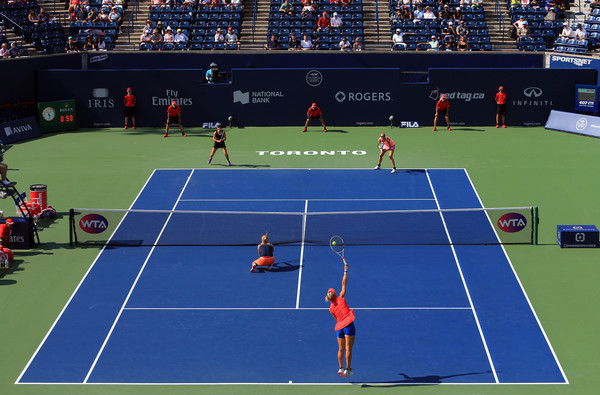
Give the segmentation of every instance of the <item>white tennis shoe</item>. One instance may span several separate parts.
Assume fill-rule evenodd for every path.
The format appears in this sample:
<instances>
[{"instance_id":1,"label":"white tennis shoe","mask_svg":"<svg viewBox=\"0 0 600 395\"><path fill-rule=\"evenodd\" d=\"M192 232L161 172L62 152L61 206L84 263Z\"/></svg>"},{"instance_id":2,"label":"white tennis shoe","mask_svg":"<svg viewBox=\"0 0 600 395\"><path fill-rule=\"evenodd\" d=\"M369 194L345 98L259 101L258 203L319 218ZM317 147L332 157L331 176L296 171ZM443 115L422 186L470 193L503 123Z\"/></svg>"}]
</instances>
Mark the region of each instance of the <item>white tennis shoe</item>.
<instances>
[{"instance_id":1,"label":"white tennis shoe","mask_svg":"<svg viewBox=\"0 0 600 395\"><path fill-rule=\"evenodd\" d=\"M345 369L344 374L344 376L349 377L350 377L354 374L353 373L352 369Z\"/></svg>"},{"instance_id":2,"label":"white tennis shoe","mask_svg":"<svg viewBox=\"0 0 600 395\"><path fill-rule=\"evenodd\" d=\"M374 170L379 170L380 168L380 166L378 165L374 167Z\"/></svg>"},{"instance_id":3,"label":"white tennis shoe","mask_svg":"<svg viewBox=\"0 0 600 395\"><path fill-rule=\"evenodd\" d=\"M345 377L346 377L345 374L345 369L343 368L339 368L338 373L340 376Z\"/></svg>"},{"instance_id":4,"label":"white tennis shoe","mask_svg":"<svg viewBox=\"0 0 600 395\"><path fill-rule=\"evenodd\" d=\"M391 170L391 173L396 173L397 171L395 168Z\"/></svg>"}]
</instances>

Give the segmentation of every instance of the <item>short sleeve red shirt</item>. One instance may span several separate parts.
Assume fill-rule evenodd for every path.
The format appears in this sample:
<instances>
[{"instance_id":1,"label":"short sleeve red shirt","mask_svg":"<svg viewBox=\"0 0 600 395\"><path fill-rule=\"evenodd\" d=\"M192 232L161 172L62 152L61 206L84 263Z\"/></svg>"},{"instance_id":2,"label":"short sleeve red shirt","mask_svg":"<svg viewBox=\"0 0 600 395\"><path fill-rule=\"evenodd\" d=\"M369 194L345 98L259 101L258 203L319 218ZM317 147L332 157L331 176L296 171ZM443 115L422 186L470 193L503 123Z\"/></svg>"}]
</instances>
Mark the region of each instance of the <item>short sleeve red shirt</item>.
<instances>
[{"instance_id":1,"label":"short sleeve red shirt","mask_svg":"<svg viewBox=\"0 0 600 395\"><path fill-rule=\"evenodd\" d=\"M307 114L307 115L313 117L317 117L321 116L321 111L319 107L317 107L313 108L312 106L308 109Z\"/></svg>"},{"instance_id":2,"label":"short sleeve red shirt","mask_svg":"<svg viewBox=\"0 0 600 395\"><path fill-rule=\"evenodd\" d=\"M135 105L136 99L134 95L125 95L124 100L125 106L128 107L132 107Z\"/></svg>"},{"instance_id":3,"label":"short sleeve red shirt","mask_svg":"<svg viewBox=\"0 0 600 395\"><path fill-rule=\"evenodd\" d=\"M498 92L495 97L497 104L506 104L506 100L507 96L506 93L502 92Z\"/></svg>"},{"instance_id":4,"label":"short sleeve red shirt","mask_svg":"<svg viewBox=\"0 0 600 395\"><path fill-rule=\"evenodd\" d=\"M11 231L12 230L5 225L6 224L1 224L0 227L0 239L4 239L5 237L10 236Z\"/></svg>"},{"instance_id":5,"label":"short sleeve red shirt","mask_svg":"<svg viewBox=\"0 0 600 395\"><path fill-rule=\"evenodd\" d=\"M448 100L444 101L441 100L441 99L437 102L436 107L436 108L443 111L450 107L450 104Z\"/></svg>"},{"instance_id":6,"label":"short sleeve red shirt","mask_svg":"<svg viewBox=\"0 0 600 395\"><path fill-rule=\"evenodd\" d=\"M321 27L329 27L330 25L330 20L329 18L321 17L318 21L318 26Z\"/></svg>"},{"instance_id":7,"label":"short sleeve red shirt","mask_svg":"<svg viewBox=\"0 0 600 395\"><path fill-rule=\"evenodd\" d=\"M177 116L181 113L181 109L177 104L175 107L171 106L168 107L167 111L169 115L173 117Z\"/></svg>"}]
</instances>

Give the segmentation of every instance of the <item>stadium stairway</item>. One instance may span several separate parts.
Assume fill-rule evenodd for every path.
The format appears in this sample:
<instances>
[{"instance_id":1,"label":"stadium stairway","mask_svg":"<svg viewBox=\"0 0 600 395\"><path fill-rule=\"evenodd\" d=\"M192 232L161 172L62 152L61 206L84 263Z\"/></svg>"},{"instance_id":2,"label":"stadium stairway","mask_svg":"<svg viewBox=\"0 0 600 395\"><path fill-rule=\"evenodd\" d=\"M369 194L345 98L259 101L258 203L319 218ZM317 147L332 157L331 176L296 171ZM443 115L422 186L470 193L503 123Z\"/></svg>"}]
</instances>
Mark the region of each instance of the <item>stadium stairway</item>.
<instances>
[{"instance_id":1,"label":"stadium stairway","mask_svg":"<svg viewBox=\"0 0 600 395\"><path fill-rule=\"evenodd\" d=\"M497 17L495 7L495 0L483 0L484 13L488 28L490 38L490 42L495 50L516 50L517 46L516 41L510 37L511 19L507 7L503 7L504 3L501 2L500 11L502 15L502 20L504 23L504 29L502 29L502 25L499 18Z\"/></svg>"}]
</instances>

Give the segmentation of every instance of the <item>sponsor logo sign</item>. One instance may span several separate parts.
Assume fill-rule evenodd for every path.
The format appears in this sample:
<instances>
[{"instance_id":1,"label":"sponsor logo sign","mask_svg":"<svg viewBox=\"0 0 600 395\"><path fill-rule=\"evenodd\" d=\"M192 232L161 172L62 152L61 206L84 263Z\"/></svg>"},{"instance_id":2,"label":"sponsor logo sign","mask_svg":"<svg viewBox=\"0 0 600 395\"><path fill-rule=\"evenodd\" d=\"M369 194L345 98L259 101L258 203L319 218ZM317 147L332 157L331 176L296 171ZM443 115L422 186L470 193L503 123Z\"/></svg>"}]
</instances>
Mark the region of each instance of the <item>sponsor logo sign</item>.
<instances>
[{"instance_id":1,"label":"sponsor logo sign","mask_svg":"<svg viewBox=\"0 0 600 395\"><path fill-rule=\"evenodd\" d=\"M322 83L323 79L322 75L319 71L315 70L310 70L306 75L306 81L309 86L313 86L314 87L318 86Z\"/></svg>"},{"instance_id":2,"label":"sponsor logo sign","mask_svg":"<svg viewBox=\"0 0 600 395\"><path fill-rule=\"evenodd\" d=\"M28 138L37 137L41 135L40 129L34 117L28 117L1 124L0 127L0 140L4 143L10 143L23 140Z\"/></svg>"},{"instance_id":3,"label":"sponsor logo sign","mask_svg":"<svg viewBox=\"0 0 600 395\"><path fill-rule=\"evenodd\" d=\"M115 100L110 97L110 93L109 89L105 88L94 88L91 95L92 97L87 100L88 108L115 108Z\"/></svg>"},{"instance_id":4,"label":"sponsor logo sign","mask_svg":"<svg viewBox=\"0 0 600 395\"><path fill-rule=\"evenodd\" d=\"M152 96L152 106L164 106L166 107L171 105L172 101L176 101L179 106L193 106L193 98L189 97L180 97L180 94L178 90L166 89L164 95L158 96Z\"/></svg>"},{"instance_id":5,"label":"sponsor logo sign","mask_svg":"<svg viewBox=\"0 0 600 395\"><path fill-rule=\"evenodd\" d=\"M462 100L468 102L472 100L481 100L485 99L485 93L481 92L463 92L459 91L447 92L441 92L439 87L436 89L431 91L429 95L429 99L436 101L440 99L442 94L445 94L448 100Z\"/></svg>"},{"instance_id":6,"label":"sponsor logo sign","mask_svg":"<svg viewBox=\"0 0 600 395\"><path fill-rule=\"evenodd\" d=\"M503 215L499 218L497 222L498 226L501 230L505 232L512 233L518 232L522 230L526 227L527 223L527 219L521 214L512 212L514 213L508 213Z\"/></svg>"},{"instance_id":7,"label":"sponsor logo sign","mask_svg":"<svg viewBox=\"0 0 600 395\"><path fill-rule=\"evenodd\" d=\"M336 101L341 103L346 102L388 102L393 100L392 97L391 92L380 92L376 91L372 92L350 92L338 91L334 96Z\"/></svg>"},{"instance_id":8,"label":"sponsor logo sign","mask_svg":"<svg viewBox=\"0 0 600 395\"><path fill-rule=\"evenodd\" d=\"M108 222L106 218L101 215L97 214L88 214L80 218L79 225L82 230L87 233L96 234L104 232L108 227Z\"/></svg>"},{"instance_id":9,"label":"sponsor logo sign","mask_svg":"<svg viewBox=\"0 0 600 395\"><path fill-rule=\"evenodd\" d=\"M243 92L238 90L233 92L233 103L240 103L243 105L251 103L254 104L271 104L274 100L285 97L282 91L259 91Z\"/></svg>"}]
</instances>

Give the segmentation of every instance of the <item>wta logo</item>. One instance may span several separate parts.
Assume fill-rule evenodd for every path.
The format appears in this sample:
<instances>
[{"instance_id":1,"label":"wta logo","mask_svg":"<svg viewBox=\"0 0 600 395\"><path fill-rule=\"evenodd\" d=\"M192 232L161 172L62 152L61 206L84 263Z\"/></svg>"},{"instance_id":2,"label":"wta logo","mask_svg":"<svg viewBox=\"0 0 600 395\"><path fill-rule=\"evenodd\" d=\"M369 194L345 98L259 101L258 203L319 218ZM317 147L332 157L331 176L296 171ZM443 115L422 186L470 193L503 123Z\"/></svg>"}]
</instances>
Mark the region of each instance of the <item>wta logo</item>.
<instances>
[{"instance_id":1,"label":"wta logo","mask_svg":"<svg viewBox=\"0 0 600 395\"><path fill-rule=\"evenodd\" d=\"M526 218L522 215L518 213L508 213L501 216L498 220L498 226L501 230L505 232L512 233L518 232L522 230L526 227L527 223Z\"/></svg>"},{"instance_id":2,"label":"wta logo","mask_svg":"<svg viewBox=\"0 0 600 395\"><path fill-rule=\"evenodd\" d=\"M87 233L95 234L104 232L108 227L108 222L106 218L101 215L97 214L88 214L81 218L79 222L80 228Z\"/></svg>"}]
</instances>

